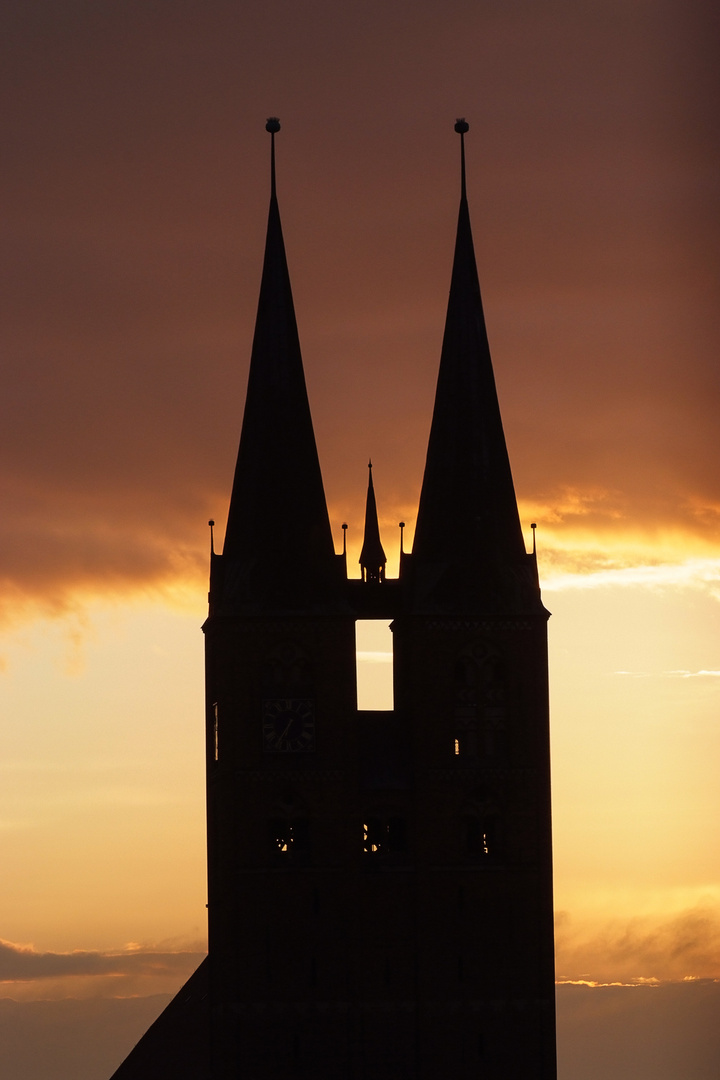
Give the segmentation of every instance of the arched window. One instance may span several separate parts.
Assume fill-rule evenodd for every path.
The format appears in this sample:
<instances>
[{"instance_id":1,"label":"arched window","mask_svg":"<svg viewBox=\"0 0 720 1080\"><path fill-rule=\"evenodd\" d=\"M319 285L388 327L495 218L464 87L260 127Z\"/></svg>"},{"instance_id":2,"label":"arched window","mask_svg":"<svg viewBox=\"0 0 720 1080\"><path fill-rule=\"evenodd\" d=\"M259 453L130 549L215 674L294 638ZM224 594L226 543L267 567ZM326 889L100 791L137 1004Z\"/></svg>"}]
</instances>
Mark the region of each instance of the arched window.
<instances>
[{"instance_id":1,"label":"arched window","mask_svg":"<svg viewBox=\"0 0 720 1080\"><path fill-rule=\"evenodd\" d=\"M463 844L465 857L470 861L483 861L489 859L497 860L499 853L498 820L496 815L466 814L463 818Z\"/></svg>"},{"instance_id":2,"label":"arched window","mask_svg":"<svg viewBox=\"0 0 720 1080\"><path fill-rule=\"evenodd\" d=\"M460 821L460 847L462 858L468 862L491 863L502 861L502 821L498 804L492 795L484 790L478 789L466 800Z\"/></svg>"},{"instance_id":3,"label":"arched window","mask_svg":"<svg viewBox=\"0 0 720 1080\"><path fill-rule=\"evenodd\" d=\"M408 850L407 823L404 817L396 813L380 813L374 812L364 817L363 828L363 850L366 858L373 861L394 861Z\"/></svg>"},{"instance_id":4,"label":"arched window","mask_svg":"<svg viewBox=\"0 0 720 1080\"><path fill-rule=\"evenodd\" d=\"M310 820L302 817L274 817L269 820L269 846L273 859L280 864L307 865L310 860Z\"/></svg>"},{"instance_id":5,"label":"arched window","mask_svg":"<svg viewBox=\"0 0 720 1080\"><path fill-rule=\"evenodd\" d=\"M306 865L311 861L311 818L303 801L293 792L287 792L278 802L274 814L268 821L267 845L270 857L277 865L293 866Z\"/></svg>"}]
</instances>

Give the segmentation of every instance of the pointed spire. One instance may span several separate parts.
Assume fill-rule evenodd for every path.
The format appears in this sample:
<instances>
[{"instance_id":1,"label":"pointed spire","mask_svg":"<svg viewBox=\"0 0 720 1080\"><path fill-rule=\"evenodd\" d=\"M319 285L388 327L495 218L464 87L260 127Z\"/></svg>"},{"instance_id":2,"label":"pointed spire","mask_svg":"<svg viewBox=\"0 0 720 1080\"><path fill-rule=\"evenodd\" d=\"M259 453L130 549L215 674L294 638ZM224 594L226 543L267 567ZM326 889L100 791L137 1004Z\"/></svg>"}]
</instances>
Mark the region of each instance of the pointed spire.
<instances>
[{"instance_id":1,"label":"pointed spire","mask_svg":"<svg viewBox=\"0 0 720 1080\"><path fill-rule=\"evenodd\" d=\"M359 561L361 566L363 580L367 582L384 582L385 575L386 557L381 543L377 510L372 473L372 461L368 462L369 475L366 505L365 526L363 544Z\"/></svg>"},{"instance_id":2,"label":"pointed spire","mask_svg":"<svg viewBox=\"0 0 720 1080\"><path fill-rule=\"evenodd\" d=\"M417 580L434 581L448 602L469 602L489 608L497 605L505 571L523 562L526 557L496 391L477 272L466 191L464 138L469 126L463 118L454 125L461 138L461 193L454 259L435 403L413 549Z\"/></svg>"},{"instance_id":3,"label":"pointed spire","mask_svg":"<svg viewBox=\"0 0 720 1080\"><path fill-rule=\"evenodd\" d=\"M243 423L223 553L223 605L269 603L292 607L308 603L311 596L322 597L335 575L335 555L307 395L276 191L275 168L275 134L280 128L277 118L269 118L266 128L271 135L271 191L265 252Z\"/></svg>"}]
</instances>

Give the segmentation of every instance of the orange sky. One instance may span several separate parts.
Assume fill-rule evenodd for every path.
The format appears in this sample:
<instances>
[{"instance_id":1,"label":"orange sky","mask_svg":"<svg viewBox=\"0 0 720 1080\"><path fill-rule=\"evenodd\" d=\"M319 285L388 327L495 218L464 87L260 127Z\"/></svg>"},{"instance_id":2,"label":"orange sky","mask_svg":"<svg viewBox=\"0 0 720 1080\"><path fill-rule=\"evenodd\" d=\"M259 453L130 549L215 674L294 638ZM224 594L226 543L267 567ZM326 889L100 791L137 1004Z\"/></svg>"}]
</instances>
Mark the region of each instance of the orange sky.
<instances>
[{"instance_id":1,"label":"orange sky","mask_svg":"<svg viewBox=\"0 0 720 1080\"><path fill-rule=\"evenodd\" d=\"M60 600L80 584L105 591L173 577L205 549L203 522L210 514L222 521L232 473L256 300L267 195L266 113L283 113L278 149L280 198L312 407L334 524L362 513L365 460L372 452L382 514L414 518L441 338L457 199L455 114L468 113L471 210L492 348L518 491L523 501L591 534L600 553L607 533L673 534L714 545L718 523L716 306L716 73L712 5L646 2L550 3L247 4L195 3L7 4L3 9L5 132L2 352L6 387L2 428L3 565L11 614L22 597Z\"/></svg>"},{"instance_id":2,"label":"orange sky","mask_svg":"<svg viewBox=\"0 0 720 1080\"><path fill-rule=\"evenodd\" d=\"M0 902L0 976L14 997L106 992L113 979L139 993L173 986L177 949L200 950L204 937L201 623L204 616L209 516L222 534L239 432L259 280L268 195L267 115L278 114L279 197L311 405L335 537L348 520L352 552L359 547L368 454L372 459L385 549L396 560L400 519L413 530L442 334L458 199L456 116L466 115L470 206L491 347L523 523L536 520L551 631L560 974L597 981L720 977L720 892L717 788L720 582L717 321L717 10L708 2L471 0L257 2L8 0L0 13L3 146L0 353L4 378L0 431L2 676L0 847L13 883ZM74 950L106 958L83 991L64 982L63 962L36 959ZM122 949L129 940L143 944L160 974L155 981Z\"/></svg>"}]
</instances>

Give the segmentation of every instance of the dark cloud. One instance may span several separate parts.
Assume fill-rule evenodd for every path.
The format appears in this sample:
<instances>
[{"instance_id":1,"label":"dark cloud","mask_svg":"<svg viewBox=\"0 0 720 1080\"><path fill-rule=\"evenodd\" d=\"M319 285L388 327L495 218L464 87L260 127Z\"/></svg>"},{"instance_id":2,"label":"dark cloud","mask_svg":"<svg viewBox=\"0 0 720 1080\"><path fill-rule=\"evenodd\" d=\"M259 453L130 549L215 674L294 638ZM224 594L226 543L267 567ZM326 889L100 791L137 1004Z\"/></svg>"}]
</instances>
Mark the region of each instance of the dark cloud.
<instances>
[{"instance_id":1,"label":"dark cloud","mask_svg":"<svg viewBox=\"0 0 720 1080\"><path fill-rule=\"evenodd\" d=\"M13 1080L94 1080L110 1076L166 1005L170 995L158 995L120 999L65 1000L20 1002L0 997L0 1075Z\"/></svg>"},{"instance_id":2,"label":"dark cloud","mask_svg":"<svg viewBox=\"0 0 720 1080\"><path fill-rule=\"evenodd\" d=\"M68 589L118 589L203 572L207 516L222 521L234 463L261 262L267 191L266 114L281 113L280 197L311 398L328 495L339 520L360 521L367 452L376 460L381 514L406 520L419 490L447 294L457 195L455 116L466 112L472 124L468 147L472 212L493 352L518 490L526 500L560 505L568 489L604 488L611 513L588 522L598 528L668 525L709 538L718 528L716 306L712 292L717 252L717 69L710 45L719 16L706 3L469 3L316 3L310 10L272 0L265 4L142 2L50 5L29 0L4 4L1 19L4 146L0 345L4 375L0 425L0 485L5 511L2 572L8 589L61 601Z\"/></svg>"},{"instance_id":3,"label":"dark cloud","mask_svg":"<svg viewBox=\"0 0 720 1080\"><path fill-rule=\"evenodd\" d=\"M558 1016L559 1080L679 1080L716 1080L720 1048L720 1030L716 1022L720 1003L720 983L711 981L688 983L670 983L655 987L614 987L558 986L557 998ZM146 997L22 1002L0 999L0 1075L19 1080L91 1080L110 1075L169 1001L169 994Z\"/></svg>"},{"instance_id":4,"label":"dark cloud","mask_svg":"<svg viewBox=\"0 0 720 1080\"><path fill-rule=\"evenodd\" d=\"M697 982L667 983L657 986L611 986L595 987L562 985L557 988L558 1034L558 1076L559 1080L642 1080L715 1080L720 1059L720 1027L716 1024L720 1000L720 981L702 980Z\"/></svg>"},{"instance_id":5,"label":"dark cloud","mask_svg":"<svg viewBox=\"0 0 720 1080\"><path fill-rule=\"evenodd\" d=\"M68 953L40 952L31 947L20 946L9 942L0 941L0 983L10 983L70 977L104 976L125 977L179 977L198 966L205 953L195 951L169 952L152 951L139 948L116 953L108 953L96 951L73 951Z\"/></svg>"}]
</instances>

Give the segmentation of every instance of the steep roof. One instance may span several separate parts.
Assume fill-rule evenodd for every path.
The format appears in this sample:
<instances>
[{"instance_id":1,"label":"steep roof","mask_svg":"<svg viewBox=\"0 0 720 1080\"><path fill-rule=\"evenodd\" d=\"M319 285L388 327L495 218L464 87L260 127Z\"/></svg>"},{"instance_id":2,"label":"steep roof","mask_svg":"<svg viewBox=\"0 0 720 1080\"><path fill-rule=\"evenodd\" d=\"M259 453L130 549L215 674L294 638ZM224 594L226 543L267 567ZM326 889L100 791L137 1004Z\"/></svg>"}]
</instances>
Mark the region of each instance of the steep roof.
<instances>
[{"instance_id":1,"label":"steep roof","mask_svg":"<svg viewBox=\"0 0 720 1080\"><path fill-rule=\"evenodd\" d=\"M307 393L276 190L274 136L280 125L273 117L266 126L271 133L271 193L263 268L243 422L223 552L223 600L235 606L269 602L291 607L306 604L308 596L323 594L336 574L334 549Z\"/></svg>"},{"instance_id":2,"label":"steep roof","mask_svg":"<svg viewBox=\"0 0 720 1080\"><path fill-rule=\"evenodd\" d=\"M468 125L460 120L455 127L461 136L461 194L452 274L436 395L412 555L419 586L444 581L447 601L453 595L491 608L501 601L497 590L504 573L527 562L492 366L476 264L465 181L464 135Z\"/></svg>"}]
</instances>

